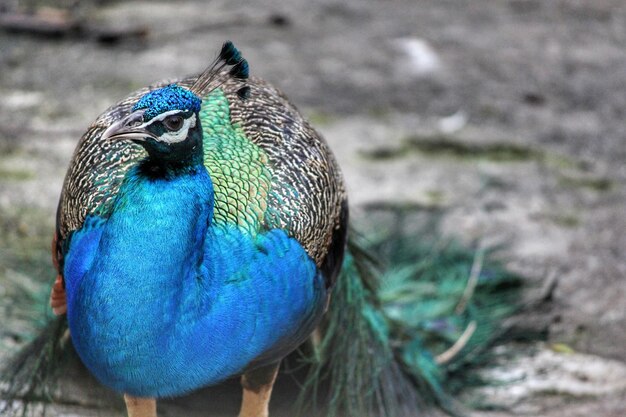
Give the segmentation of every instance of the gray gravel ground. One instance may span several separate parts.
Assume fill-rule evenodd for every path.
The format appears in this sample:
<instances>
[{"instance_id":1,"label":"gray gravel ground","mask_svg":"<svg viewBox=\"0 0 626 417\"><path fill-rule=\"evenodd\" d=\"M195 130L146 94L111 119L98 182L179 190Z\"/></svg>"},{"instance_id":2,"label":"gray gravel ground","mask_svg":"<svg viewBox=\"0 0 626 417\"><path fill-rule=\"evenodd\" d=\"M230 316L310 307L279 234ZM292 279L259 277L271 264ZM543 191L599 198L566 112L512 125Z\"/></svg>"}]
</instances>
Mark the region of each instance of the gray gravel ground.
<instances>
[{"instance_id":1,"label":"gray gravel ground","mask_svg":"<svg viewBox=\"0 0 626 417\"><path fill-rule=\"evenodd\" d=\"M527 320L549 323L549 342L519 350L519 360L497 368L492 376L509 383L468 396L480 395L498 411L474 413L478 416L626 416L626 48L626 4L617 0L542 1L538 0L488 0L468 2L444 0L334 1L249 2L220 0L209 2L105 2L99 7L81 4L79 11L89 22L120 28L147 27L147 37L106 45L89 38L48 39L0 32L0 267L0 311L17 330L29 327L12 303L25 276L53 277L44 257L65 169L79 135L102 110L134 89L163 78L176 78L202 70L224 39L233 39L250 61L252 72L280 86L326 136L344 169L356 218L367 223L366 208L385 206L436 208L444 213L442 229L467 241L481 240L485 244L505 244L507 264L538 286L552 276L558 282L550 311L528 315ZM164 415L235 415L239 390L232 384L164 405ZM96 384L79 373L66 405L57 407L57 415L120 415L121 401L111 394L91 394ZM273 405L276 415L288 415L295 388L287 375L277 390Z\"/></svg>"}]
</instances>

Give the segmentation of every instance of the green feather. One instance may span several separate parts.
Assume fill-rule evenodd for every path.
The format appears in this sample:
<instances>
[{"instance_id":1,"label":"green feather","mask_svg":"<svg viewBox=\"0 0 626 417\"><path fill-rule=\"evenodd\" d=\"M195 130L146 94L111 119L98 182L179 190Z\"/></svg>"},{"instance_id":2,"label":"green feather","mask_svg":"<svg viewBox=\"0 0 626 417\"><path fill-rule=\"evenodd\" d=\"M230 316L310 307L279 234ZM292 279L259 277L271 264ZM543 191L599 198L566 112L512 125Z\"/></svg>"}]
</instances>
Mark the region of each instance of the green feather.
<instances>
[{"instance_id":1,"label":"green feather","mask_svg":"<svg viewBox=\"0 0 626 417\"><path fill-rule=\"evenodd\" d=\"M61 366L69 344L67 342L68 337L64 337L68 328L66 317L64 316L50 320L31 342L26 345L0 369L0 382L0 397L3 401L0 405L0 415L28 415L30 402L40 402L47 403L51 402L50 390ZM15 407L14 401L24 402L22 406Z\"/></svg>"},{"instance_id":2,"label":"green feather","mask_svg":"<svg viewBox=\"0 0 626 417\"><path fill-rule=\"evenodd\" d=\"M333 298L323 326L324 335L313 362L301 396L299 405L302 409L308 400L308 396L316 397L322 381L327 381L331 388L328 400L328 416L333 417L343 413L349 416L362 416L375 415L391 417L411 416L419 404L410 380L406 378L394 356L389 338L390 334L387 321L378 308L374 292L367 286L369 271L373 266L364 264L369 262L368 258L348 256L333 293Z\"/></svg>"},{"instance_id":3,"label":"green feather","mask_svg":"<svg viewBox=\"0 0 626 417\"><path fill-rule=\"evenodd\" d=\"M222 89L214 89L204 100L199 114L203 130L204 163L208 170L214 185L215 195L215 203L214 222L219 223L234 223L254 234L259 231L266 214L271 183L271 173L268 167L268 157L262 149L247 138L241 127L231 123L229 103Z\"/></svg>"},{"instance_id":4,"label":"green feather","mask_svg":"<svg viewBox=\"0 0 626 417\"><path fill-rule=\"evenodd\" d=\"M323 327L324 336L315 354L309 359L313 363L300 404L306 404L311 395L315 396L324 382L329 388L327 403L329 415L364 416L390 416L415 415L415 410L425 404L436 404L452 415L461 415L461 407L452 397L461 387L481 382L471 370L493 358L491 349L507 331L502 322L519 308L521 280L491 259L490 252L471 250L456 243L425 239L425 234L417 234L422 240L416 244L416 237L395 232L385 239L378 239L364 248L350 240L349 253L338 281ZM389 265L385 270L380 264Z\"/></svg>"}]
</instances>

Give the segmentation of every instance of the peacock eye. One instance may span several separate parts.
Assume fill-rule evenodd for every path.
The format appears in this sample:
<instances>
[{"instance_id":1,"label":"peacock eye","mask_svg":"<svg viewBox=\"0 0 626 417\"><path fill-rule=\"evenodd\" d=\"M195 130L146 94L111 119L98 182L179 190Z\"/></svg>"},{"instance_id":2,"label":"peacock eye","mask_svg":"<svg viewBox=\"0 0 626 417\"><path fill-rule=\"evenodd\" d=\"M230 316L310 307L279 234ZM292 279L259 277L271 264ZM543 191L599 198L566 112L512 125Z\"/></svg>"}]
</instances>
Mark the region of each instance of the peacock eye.
<instances>
[{"instance_id":1,"label":"peacock eye","mask_svg":"<svg viewBox=\"0 0 626 417\"><path fill-rule=\"evenodd\" d=\"M183 122L184 120L182 116L177 115L173 115L173 116L168 117L163 121L163 125L170 131L177 131L183 126Z\"/></svg>"}]
</instances>

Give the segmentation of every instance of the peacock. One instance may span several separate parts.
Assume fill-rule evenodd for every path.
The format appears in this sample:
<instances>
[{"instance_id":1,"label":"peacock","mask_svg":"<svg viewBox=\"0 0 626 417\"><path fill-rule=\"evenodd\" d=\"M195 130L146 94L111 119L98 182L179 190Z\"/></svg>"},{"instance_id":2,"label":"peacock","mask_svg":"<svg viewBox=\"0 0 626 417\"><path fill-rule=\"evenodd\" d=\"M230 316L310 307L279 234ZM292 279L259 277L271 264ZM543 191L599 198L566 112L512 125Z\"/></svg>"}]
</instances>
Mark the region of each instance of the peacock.
<instances>
[{"instance_id":1,"label":"peacock","mask_svg":"<svg viewBox=\"0 0 626 417\"><path fill-rule=\"evenodd\" d=\"M411 416L429 397L452 413L459 411L442 382L465 364L461 351L478 356L499 332L476 331L476 314L483 314L483 325L510 314L519 280L506 273L475 275L476 293L509 290L496 315L488 319L480 303L453 313L460 297L468 305L466 277L455 275L455 285L448 285L444 310L414 284L414 275L434 266L434 253L416 255L432 263L403 269L381 284L376 259L348 238L348 200L343 175L328 145L280 91L263 80L249 76L249 64L232 42L225 41L216 59L199 76L159 83L136 91L101 114L80 139L67 172L59 202L52 251L57 274L49 300L57 319L54 332L40 337L6 371L15 394L19 375L33 377L28 355L50 355L42 343L58 347L66 329L79 359L102 384L122 394L130 417L156 417L156 399L179 396L239 375L244 392L239 417L267 417L269 400L281 361L315 334L309 374L302 390L317 395L320 381L330 380L329 413L356 416ZM453 345L455 360L438 361L431 348L446 349ZM418 302L432 307L430 315L414 308ZM39 371L45 361L35 360ZM468 342L474 332L480 338ZM429 278L435 286L439 276Z\"/></svg>"}]
</instances>

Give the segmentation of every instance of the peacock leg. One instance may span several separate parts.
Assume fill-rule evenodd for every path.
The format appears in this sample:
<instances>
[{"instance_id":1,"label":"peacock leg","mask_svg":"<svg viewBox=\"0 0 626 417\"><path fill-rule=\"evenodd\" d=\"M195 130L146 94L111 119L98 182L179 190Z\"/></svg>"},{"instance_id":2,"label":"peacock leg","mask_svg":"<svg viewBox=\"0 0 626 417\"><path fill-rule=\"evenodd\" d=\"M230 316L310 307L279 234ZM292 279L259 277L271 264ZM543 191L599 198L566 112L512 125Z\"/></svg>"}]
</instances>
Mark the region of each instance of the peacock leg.
<instances>
[{"instance_id":1,"label":"peacock leg","mask_svg":"<svg viewBox=\"0 0 626 417\"><path fill-rule=\"evenodd\" d=\"M281 362L261 367L245 373L241 378L241 382L243 389L243 398L239 417L268 417L269 413L268 408L273 386L276 378L280 363Z\"/></svg>"},{"instance_id":2,"label":"peacock leg","mask_svg":"<svg viewBox=\"0 0 626 417\"><path fill-rule=\"evenodd\" d=\"M156 399L152 398L147 398L135 397L125 394L124 397L127 409L128 417L157 417L156 408Z\"/></svg>"}]
</instances>

